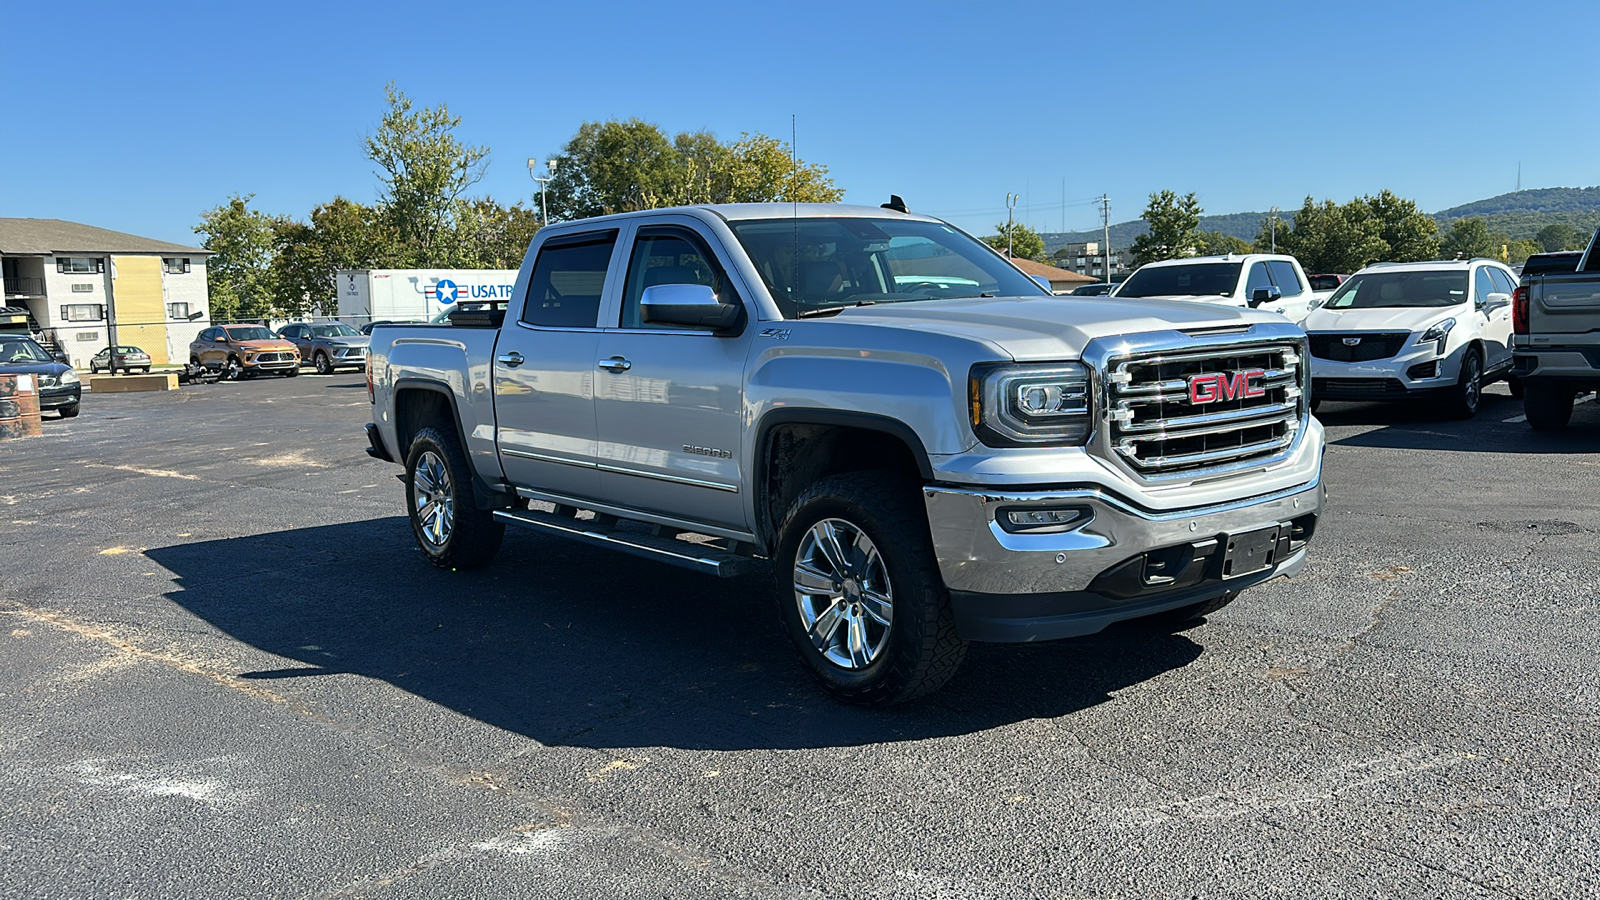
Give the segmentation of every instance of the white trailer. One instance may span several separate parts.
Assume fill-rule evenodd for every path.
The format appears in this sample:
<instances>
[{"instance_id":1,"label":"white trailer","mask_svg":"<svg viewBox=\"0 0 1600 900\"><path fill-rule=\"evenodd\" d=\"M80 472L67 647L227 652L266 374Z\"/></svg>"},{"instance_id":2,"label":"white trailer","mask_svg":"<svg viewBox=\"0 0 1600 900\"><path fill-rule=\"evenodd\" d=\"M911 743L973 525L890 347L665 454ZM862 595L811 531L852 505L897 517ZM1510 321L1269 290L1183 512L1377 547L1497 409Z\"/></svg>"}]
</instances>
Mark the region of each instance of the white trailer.
<instances>
[{"instance_id":1,"label":"white trailer","mask_svg":"<svg viewBox=\"0 0 1600 900\"><path fill-rule=\"evenodd\" d=\"M518 270L490 269L461 270L453 269L363 269L336 271L339 319L356 326L372 321L426 321L452 303L472 300L509 299Z\"/></svg>"}]
</instances>

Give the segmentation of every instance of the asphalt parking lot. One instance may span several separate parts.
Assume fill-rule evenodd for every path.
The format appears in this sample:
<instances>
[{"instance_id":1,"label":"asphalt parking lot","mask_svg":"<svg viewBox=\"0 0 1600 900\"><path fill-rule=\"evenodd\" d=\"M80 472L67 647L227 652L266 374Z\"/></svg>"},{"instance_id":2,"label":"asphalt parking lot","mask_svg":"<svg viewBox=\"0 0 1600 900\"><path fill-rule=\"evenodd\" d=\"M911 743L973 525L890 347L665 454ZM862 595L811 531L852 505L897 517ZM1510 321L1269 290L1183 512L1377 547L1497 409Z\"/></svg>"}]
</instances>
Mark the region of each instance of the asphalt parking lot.
<instances>
[{"instance_id":1,"label":"asphalt parking lot","mask_svg":"<svg viewBox=\"0 0 1600 900\"><path fill-rule=\"evenodd\" d=\"M1305 574L1255 589L1201 626L1172 635L1125 627L1092 638L1029 646L977 645L945 691L919 704L877 713L839 706L819 695L790 656L764 579L723 581L514 530L494 566L471 574L434 571L412 545L395 466L367 459L361 429L369 410L361 375L310 376L86 398L80 419L46 422L45 436L0 446L0 897L341 897L1568 897L1600 895L1600 403L1580 405L1566 434L1531 433L1502 385L1491 388L1477 420L1453 423L1414 408L1327 403L1329 504Z\"/></svg>"}]
</instances>

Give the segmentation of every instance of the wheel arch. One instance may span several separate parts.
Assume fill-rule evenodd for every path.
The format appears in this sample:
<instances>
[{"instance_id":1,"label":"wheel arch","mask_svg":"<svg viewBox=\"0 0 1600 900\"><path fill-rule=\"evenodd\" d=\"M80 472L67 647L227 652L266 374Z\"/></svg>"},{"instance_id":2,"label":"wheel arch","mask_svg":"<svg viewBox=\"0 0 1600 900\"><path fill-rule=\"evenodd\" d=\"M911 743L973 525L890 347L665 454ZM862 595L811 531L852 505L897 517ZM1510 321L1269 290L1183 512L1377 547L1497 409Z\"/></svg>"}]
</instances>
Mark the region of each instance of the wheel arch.
<instances>
[{"instance_id":1,"label":"wheel arch","mask_svg":"<svg viewBox=\"0 0 1600 900\"><path fill-rule=\"evenodd\" d=\"M462 448L472 476L471 480L475 505L481 509L498 508L506 504L495 501L503 495L491 489L478 472L473 462L471 453L466 451L466 431L453 391L446 385L422 378L402 378L395 381L392 397L398 458L403 464L409 456L412 441L417 432L426 427L441 427L453 431Z\"/></svg>"},{"instance_id":2,"label":"wheel arch","mask_svg":"<svg viewBox=\"0 0 1600 900\"><path fill-rule=\"evenodd\" d=\"M926 483L935 476L925 446L915 430L900 420L877 414L851 411L786 407L769 411L757 422L753 472L754 532L768 550L776 548L778 527L793 500L810 484L819 479L843 472L882 469L897 471Z\"/></svg>"}]
</instances>

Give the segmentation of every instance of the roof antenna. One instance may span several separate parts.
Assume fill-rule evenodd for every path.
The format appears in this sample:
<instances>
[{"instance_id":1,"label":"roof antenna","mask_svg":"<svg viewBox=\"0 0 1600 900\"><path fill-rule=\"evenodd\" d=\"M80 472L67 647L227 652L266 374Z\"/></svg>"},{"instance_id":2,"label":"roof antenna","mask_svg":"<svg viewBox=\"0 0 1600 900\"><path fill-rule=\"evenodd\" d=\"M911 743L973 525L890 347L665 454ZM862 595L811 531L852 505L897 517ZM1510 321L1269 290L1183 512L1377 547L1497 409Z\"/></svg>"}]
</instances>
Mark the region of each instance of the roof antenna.
<instances>
[{"instance_id":1,"label":"roof antenna","mask_svg":"<svg viewBox=\"0 0 1600 900\"><path fill-rule=\"evenodd\" d=\"M908 209L903 200L899 195L891 194L889 202L880 205L881 208L888 209L902 213L907 213Z\"/></svg>"}]
</instances>

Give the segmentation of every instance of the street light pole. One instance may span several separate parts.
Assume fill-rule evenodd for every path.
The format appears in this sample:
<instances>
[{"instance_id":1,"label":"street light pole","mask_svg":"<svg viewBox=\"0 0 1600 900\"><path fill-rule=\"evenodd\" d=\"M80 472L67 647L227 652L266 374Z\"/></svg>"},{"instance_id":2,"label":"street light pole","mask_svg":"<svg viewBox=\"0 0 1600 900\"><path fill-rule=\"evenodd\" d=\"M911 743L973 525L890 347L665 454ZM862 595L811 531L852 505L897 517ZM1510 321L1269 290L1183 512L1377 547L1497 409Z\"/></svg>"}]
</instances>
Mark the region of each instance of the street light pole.
<instances>
[{"instance_id":1,"label":"street light pole","mask_svg":"<svg viewBox=\"0 0 1600 900\"><path fill-rule=\"evenodd\" d=\"M1015 193L1008 192L1006 196L1006 202L1008 210L1007 237L1007 255L1008 259L1013 257L1013 244L1014 222L1013 212L1020 196Z\"/></svg>"},{"instance_id":2,"label":"street light pole","mask_svg":"<svg viewBox=\"0 0 1600 900\"><path fill-rule=\"evenodd\" d=\"M527 158L527 164L530 176L539 186L539 196L541 208L542 225L549 226L545 186L550 179L550 175L543 178L536 176L538 160L534 158ZM547 166L552 175L556 167L556 160L547 160Z\"/></svg>"}]
</instances>

